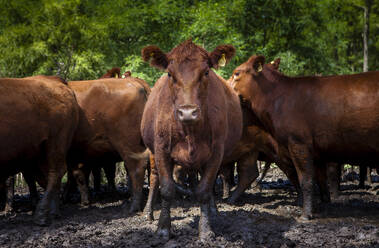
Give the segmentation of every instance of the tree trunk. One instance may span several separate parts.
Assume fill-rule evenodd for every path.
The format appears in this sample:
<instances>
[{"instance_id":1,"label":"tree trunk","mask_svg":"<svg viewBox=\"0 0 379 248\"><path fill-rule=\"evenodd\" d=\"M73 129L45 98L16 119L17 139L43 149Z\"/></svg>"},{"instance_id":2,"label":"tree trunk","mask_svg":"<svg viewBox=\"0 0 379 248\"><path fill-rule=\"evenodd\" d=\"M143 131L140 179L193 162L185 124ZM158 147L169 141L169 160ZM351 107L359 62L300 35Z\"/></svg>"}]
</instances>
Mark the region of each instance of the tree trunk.
<instances>
[{"instance_id":1,"label":"tree trunk","mask_svg":"<svg viewBox=\"0 0 379 248\"><path fill-rule=\"evenodd\" d=\"M372 0L365 0L365 6L363 7L364 11L364 21L363 40L363 56L364 54L363 63L363 71L366 72L368 71L368 48L369 30L369 16L372 3Z\"/></svg>"}]
</instances>

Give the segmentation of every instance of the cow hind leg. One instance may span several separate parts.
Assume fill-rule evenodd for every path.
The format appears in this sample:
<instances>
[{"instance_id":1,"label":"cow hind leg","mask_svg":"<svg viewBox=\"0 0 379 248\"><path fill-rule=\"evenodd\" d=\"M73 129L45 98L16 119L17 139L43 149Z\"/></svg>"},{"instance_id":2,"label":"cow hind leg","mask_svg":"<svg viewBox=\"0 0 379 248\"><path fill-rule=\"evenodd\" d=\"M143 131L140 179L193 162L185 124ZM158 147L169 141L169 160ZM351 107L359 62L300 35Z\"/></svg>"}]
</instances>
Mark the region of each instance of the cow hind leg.
<instances>
[{"instance_id":1,"label":"cow hind leg","mask_svg":"<svg viewBox=\"0 0 379 248\"><path fill-rule=\"evenodd\" d=\"M100 193L101 189L101 166L99 165L93 165L91 169L91 170L93 177L94 192L99 193Z\"/></svg>"},{"instance_id":2,"label":"cow hind leg","mask_svg":"<svg viewBox=\"0 0 379 248\"><path fill-rule=\"evenodd\" d=\"M34 221L37 225L44 226L48 225L50 221L48 216L51 214L55 216L59 216L59 196L61 181L66 169L65 158L65 154L62 152L54 151L50 151L47 156L48 170L47 174L47 178L48 178L46 191L37 206L34 215Z\"/></svg>"},{"instance_id":3,"label":"cow hind leg","mask_svg":"<svg viewBox=\"0 0 379 248\"><path fill-rule=\"evenodd\" d=\"M321 202L326 203L330 203L330 194L328 185L327 174L327 168L325 163L322 163L317 166L316 173L317 179L317 183L319 187L320 193L320 198Z\"/></svg>"},{"instance_id":4,"label":"cow hind leg","mask_svg":"<svg viewBox=\"0 0 379 248\"><path fill-rule=\"evenodd\" d=\"M114 163L110 163L110 164L103 167L107 180L108 187L108 191L110 192L114 192L116 191L115 178L116 168L116 164Z\"/></svg>"},{"instance_id":5,"label":"cow hind leg","mask_svg":"<svg viewBox=\"0 0 379 248\"><path fill-rule=\"evenodd\" d=\"M132 187L132 199L130 207L128 210L129 215L130 214L141 210L142 206L143 194L143 187L145 171L146 166L145 159L141 159L137 160L133 158L126 158L124 163L125 167L125 168L128 172Z\"/></svg>"},{"instance_id":6,"label":"cow hind leg","mask_svg":"<svg viewBox=\"0 0 379 248\"><path fill-rule=\"evenodd\" d=\"M358 188L363 189L365 186L365 181L367 173L367 166L365 165L359 165L359 183Z\"/></svg>"},{"instance_id":7,"label":"cow hind leg","mask_svg":"<svg viewBox=\"0 0 379 248\"><path fill-rule=\"evenodd\" d=\"M149 192L148 197L145 208L144 209L144 213L147 219L150 221L154 220L153 211L153 207L158 193L159 185L159 179L157 170L155 166L154 157L153 155L150 155L150 166L149 185Z\"/></svg>"},{"instance_id":8,"label":"cow hind leg","mask_svg":"<svg viewBox=\"0 0 379 248\"><path fill-rule=\"evenodd\" d=\"M251 184L259 175L259 173L257 165L257 159L259 154L258 152L254 152L243 157L239 162L237 167L238 175L238 182L237 187L232 194L232 196L228 199L228 203L233 205L240 196Z\"/></svg>"},{"instance_id":9,"label":"cow hind leg","mask_svg":"<svg viewBox=\"0 0 379 248\"><path fill-rule=\"evenodd\" d=\"M13 208L14 189L15 179L15 177L14 176L10 176L5 182L5 188L6 192L5 203L4 211L5 213L9 213L12 212Z\"/></svg>"},{"instance_id":10,"label":"cow hind leg","mask_svg":"<svg viewBox=\"0 0 379 248\"><path fill-rule=\"evenodd\" d=\"M33 174L32 172L25 172L24 174L23 172L24 178L28 186L30 194L30 198L33 211L34 211L38 203L39 199L39 195L37 191L36 183L36 179Z\"/></svg>"},{"instance_id":11,"label":"cow hind leg","mask_svg":"<svg viewBox=\"0 0 379 248\"><path fill-rule=\"evenodd\" d=\"M289 146L290 155L294 164L299 177L299 180L303 195L303 210L300 219L304 220L308 220L313 218L314 197L315 177L315 170L313 160L307 147L304 145L293 142L291 142Z\"/></svg>"},{"instance_id":12,"label":"cow hind leg","mask_svg":"<svg viewBox=\"0 0 379 248\"><path fill-rule=\"evenodd\" d=\"M87 165L80 164L74 169L73 170L73 176L75 179L75 181L78 186L81 198L81 205L83 206L87 206L90 204L89 195L89 191L88 182L89 178L90 170Z\"/></svg>"}]
</instances>

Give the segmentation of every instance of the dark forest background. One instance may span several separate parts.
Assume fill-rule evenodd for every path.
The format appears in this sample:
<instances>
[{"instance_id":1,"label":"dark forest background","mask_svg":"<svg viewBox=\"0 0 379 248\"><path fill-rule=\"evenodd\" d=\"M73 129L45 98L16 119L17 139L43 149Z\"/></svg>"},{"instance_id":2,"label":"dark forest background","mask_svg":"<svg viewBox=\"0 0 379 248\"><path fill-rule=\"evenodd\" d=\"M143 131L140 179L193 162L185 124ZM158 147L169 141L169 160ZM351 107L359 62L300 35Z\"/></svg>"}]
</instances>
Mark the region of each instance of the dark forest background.
<instances>
[{"instance_id":1,"label":"dark forest background","mask_svg":"<svg viewBox=\"0 0 379 248\"><path fill-rule=\"evenodd\" d=\"M54 75L58 73L68 80L95 79L104 74L106 70L116 66L126 70L131 70L134 76L140 77L152 84L162 73L142 61L140 51L144 46L154 44L167 52L181 42L191 37L193 41L210 51L220 44L233 44L237 50L236 56L228 67L219 71L222 76L228 77L233 69L253 54L264 54L269 61L281 57L281 70L288 75L321 75L357 73L363 71L363 38L365 22L368 24L368 70L379 70L379 1L369 0L237 0L210 0L206 1L186 0L69 0L61 1L43 0L0 0L0 77L21 77L39 74ZM365 7L369 16L365 19L364 12Z\"/></svg>"}]
</instances>

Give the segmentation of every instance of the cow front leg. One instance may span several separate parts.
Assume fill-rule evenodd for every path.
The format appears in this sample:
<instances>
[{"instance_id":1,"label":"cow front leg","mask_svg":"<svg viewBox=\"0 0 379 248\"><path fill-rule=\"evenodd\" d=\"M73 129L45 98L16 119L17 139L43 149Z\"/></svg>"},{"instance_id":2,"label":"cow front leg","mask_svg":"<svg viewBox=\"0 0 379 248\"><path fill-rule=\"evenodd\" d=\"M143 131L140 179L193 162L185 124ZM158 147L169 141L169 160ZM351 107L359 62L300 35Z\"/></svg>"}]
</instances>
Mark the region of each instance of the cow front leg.
<instances>
[{"instance_id":1,"label":"cow front leg","mask_svg":"<svg viewBox=\"0 0 379 248\"><path fill-rule=\"evenodd\" d=\"M159 149L155 149L156 153L155 156L155 164L158 171L159 179L160 191L162 200L162 204L161 211L158 223L157 234L161 236L161 237L166 240L170 239L171 225L170 206L172 201L175 196L175 184L172 176L173 174L173 166L168 156L161 151L156 151Z\"/></svg>"},{"instance_id":2,"label":"cow front leg","mask_svg":"<svg viewBox=\"0 0 379 248\"><path fill-rule=\"evenodd\" d=\"M212 197L214 184L222 161L223 148L214 148L215 152L211 158L209 163L204 166L201 176L201 179L196 190L196 195L198 200L200 204L200 214L201 214L199 222L199 237L201 241L206 241L210 239L215 236L214 232L212 231L210 223L211 211L215 206L214 200L212 203Z\"/></svg>"}]
</instances>

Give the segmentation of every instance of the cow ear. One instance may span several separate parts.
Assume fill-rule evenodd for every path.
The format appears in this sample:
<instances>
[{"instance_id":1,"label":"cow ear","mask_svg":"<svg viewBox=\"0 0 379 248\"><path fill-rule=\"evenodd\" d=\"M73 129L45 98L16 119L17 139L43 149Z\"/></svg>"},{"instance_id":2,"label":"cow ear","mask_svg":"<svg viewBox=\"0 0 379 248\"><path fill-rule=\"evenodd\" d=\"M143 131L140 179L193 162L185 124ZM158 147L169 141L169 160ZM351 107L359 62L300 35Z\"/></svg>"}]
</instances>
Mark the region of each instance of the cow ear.
<instances>
[{"instance_id":1,"label":"cow ear","mask_svg":"<svg viewBox=\"0 0 379 248\"><path fill-rule=\"evenodd\" d=\"M270 63L272 64L272 65L274 69L278 70L279 69L280 61L282 59L278 58Z\"/></svg>"},{"instance_id":2,"label":"cow ear","mask_svg":"<svg viewBox=\"0 0 379 248\"><path fill-rule=\"evenodd\" d=\"M218 45L210 55L210 66L216 69L217 69L226 65L231 59L235 54L235 48L231 45Z\"/></svg>"},{"instance_id":3,"label":"cow ear","mask_svg":"<svg viewBox=\"0 0 379 248\"><path fill-rule=\"evenodd\" d=\"M253 70L253 74L256 75L257 75L263 70L263 66L265 62L265 57L261 55L253 55L248 61L250 64Z\"/></svg>"},{"instance_id":4,"label":"cow ear","mask_svg":"<svg viewBox=\"0 0 379 248\"><path fill-rule=\"evenodd\" d=\"M164 70L167 68L168 64L168 59L165 53L162 52L159 47L155 46L146 46L148 47L144 47L141 52L142 56L142 57L145 62L150 61L150 65L162 70Z\"/></svg>"}]
</instances>

